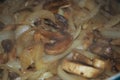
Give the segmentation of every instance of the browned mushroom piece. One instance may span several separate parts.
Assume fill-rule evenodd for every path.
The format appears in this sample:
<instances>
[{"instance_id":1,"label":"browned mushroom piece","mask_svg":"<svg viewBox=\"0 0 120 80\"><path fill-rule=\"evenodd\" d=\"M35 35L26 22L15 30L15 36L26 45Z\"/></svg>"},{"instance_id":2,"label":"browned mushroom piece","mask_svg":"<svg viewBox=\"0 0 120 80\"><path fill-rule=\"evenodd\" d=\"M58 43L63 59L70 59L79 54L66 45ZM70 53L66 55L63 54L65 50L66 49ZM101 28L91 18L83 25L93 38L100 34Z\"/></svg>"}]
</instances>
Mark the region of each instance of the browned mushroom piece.
<instances>
[{"instance_id":1,"label":"browned mushroom piece","mask_svg":"<svg viewBox=\"0 0 120 80\"><path fill-rule=\"evenodd\" d=\"M112 51L111 44L110 43L111 39L106 38L102 36L98 30L94 30L93 33L94 36L93 37L92 43L89 47L89 49L91 52L96 54L102 57L107 59L107 58L112 56L111 53L112 55Z\"/></svg>"},{"instance_id":2,"label":"browned mushroom piece","mask_svg":"<svg viewBox=\"0 0 120 80\"><path fill-rule=\"evenodd\" d=\"M76 61L80 62L84 64L91 65L92 64L92 60L85 56L81 54L76 52L75 54L74 52L72 57L74 61Z\"/></svg>"},{"instance_id":3,"label":"browned mushroom piece","mask_svg":"<svg viewBox=\"0 0 120 80\"><path fill-rule=\"evenodd\" d=\"M74 52L73 59L73 60L84 64L87 65L93 66L93 67L104 70L106 68L107 64L107 62L103 60L96 58L93 59L89 58L86 56L76 52L75 54Z\"/></svg>"},{"instance_id":4,"label":"browned mushroom piece","mask_svg":"<svg viewBox=\"0 0 120 80\"><path fill-rule=\"evenodd\" d=\"M103 71L93 67L84 65L80 63L76 63L71 61L65 60L64 60L62 64L62 66L63 70L67 71L67 72L81 76L88 78L95 78L100 75Z\"/></svg>"},{"instance_id":5,"label":"browned mushroom piece","mask_svg":"<svg viewBox=\"0 0 120 80\"><path fill-rule=\"evenodd\" d=\"M49 54L55 54L53 55L58 54L59 54L65 51L70 45L72 41L72 37L70 36L64 36L66 37L60 40L56 40L55 42L51 43L47 43L45 46L45 52Z\"/></svg>"},{"instance_id":6,"label":"browned mushroom piece","mask_svg":"<svg viewBox=\"0 0 120 80\"><path fill-rule=\"evenodd\" d=\"M66 32L54 32L42 29L41 29L37 31L36 31L34 35L34 39L36 43L37 42L42 41L44 44L44 51L48 54L52 55L56 55L61 53L68 49L71 44L73 40L72 36L68 33Z\"/></svg>"},{"instance_id":7,"label":"browned mushroom piece","mask_svg":"<svg viewBox=\"0 0 120 80\"><path fill-rule=\"evenodd\" d=\"M43 42L47 42L49 40L43 36L39 31L35 31L34 36L33 35L34 39L35 42L40 42L42 39Z\"/></svg>"},{"instance_id":8,"label":"browned mushroom piece","mask_svg":"<svg viewBox=\"0 0 120 80\"><path fill-rule=\"evenodd\" d=\"M51 20L47 18L44 19L44 24L45 24L54 29L60 31L66 31L68 28L68 20L63 16L59 14L55 14L56 22L54 22Z\"/></svg>"},{"instance_id":9,"label":"browned mushroom piece","mask_svg":"<svg viewBox=\"0 0 120 80\"><path fill-rule=\"evenodd\" d=\"M55 14L56 20L56 22L58 25L59 30L63 30L64 31L68 29L68 20L63 16L59 14ZM59 26L60 26L60 27L59 28Z\"/></svg>"},{"instance_id":10,"label":"browned mushroom piece","mask_svg":"<svg viewBox=\"0 0 120 80\"><path fill-rule=\"evenodd\" d=\"M49 10L53 12L53 13L57 13L59 8L63 6L69 6L70 4L71 3L67 0L48 0L50 1L46 1L43 6L43 9Z\"/></svg>"},{"instance_id":11,"label":"browned mushroom piece","mask_svg":"<svg viewBox=\"0 0 120 80\"><path fill-rule=\"evenodd\" d=\"M61 34L60 37L59 36L57 36L56 35L54 36L54 35L52 35L51 40L53 40L50 42L45 44L45 51L47 54L53 54L53 55L59 54L63 52L71 45L73 39L71 35L66 33L65 34ZM61 38L60 38L61 37Z\"/></svg>"},{"instance_id":12,"label":"browned mushroom piece","mask_svg":"<svg viewBox=\"0 0 120 80\"><path fill-rule=\"evenodd\" d=\"M54 39L52 38L57 39L65 38L64 37L65 34L63 32L63 34L59 32L55 32L49 31L42 29L40 29L40 33L44 36L50 39Z\"/></svg>"}]
</instances>

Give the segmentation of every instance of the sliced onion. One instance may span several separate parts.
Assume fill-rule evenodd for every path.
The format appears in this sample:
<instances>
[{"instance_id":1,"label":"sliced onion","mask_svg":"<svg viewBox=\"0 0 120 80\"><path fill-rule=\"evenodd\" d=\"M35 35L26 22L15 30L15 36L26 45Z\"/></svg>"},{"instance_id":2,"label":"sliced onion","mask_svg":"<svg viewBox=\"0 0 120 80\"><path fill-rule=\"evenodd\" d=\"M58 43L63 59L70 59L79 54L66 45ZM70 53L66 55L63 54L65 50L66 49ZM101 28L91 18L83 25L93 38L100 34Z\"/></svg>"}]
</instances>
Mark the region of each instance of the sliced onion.
<instances>
[{"instance_id":1,"label":"sliced onion","mask_svg":"<svg viewBox=\"0 0 120 80\"><path fill-rule=\"evenodd\" d=\"M110 28L120 22L120 15L115 15L117 16L113 16L110 21L109 21L103 26L106 28Z\"/></svg>"},{"instance_id":2,"label":"sliced onion","mask_svg":"<svg viewBox=\"0 0 120 80\"><path fill-rule=\"evenodd\" d=\"M58 71L58 73L59 77L63 80L88 80L84 78L83 77L70 74L65 72L59 64Z\"/></svg>"},{"instance_id":3,"label":"sliced onion","mask_svg":"<svg viewBox=\"0 0 120 80\"><path fill-rule=\"evenodd\" d=\"M39 70L32 72L34 71L27 71L29 72L26 71L22 76L22 80L38 80L41 75L47 71L44 69L40 70Z\"/></svg>"},{"instance_id":4,"label":"sliced onion","mask_svg":"<svg viewBox=\"0 0 120 80\"><path fill-rule=\"evenodd\" d=\"M44 72L46 73L42 74L43 75L39 77L39 80L41 80L44 79L42 80L49 78L53 76L54 75L50 72Z\"/></svg>"},{"instance_id":5,"label":"sliced onion","mask_svg":"<svg viewBox=\"0 0 120 80\"><path fill-rule=\"evenodd\" d=\"M24 48L31 44L33 40L33 35L35 31L30 29L30 30L25 31L20 37L19 35L19 37L16 41L16 46L17 52L16 52L18 56L21 52L22 52Z\"/></svg>"},{"instance_id":6,"label":"sliced onion","mask_svg":"<svg viewBox=\"0 0 120 80\"><path fill-rule=\"evenodd\" d=\"M90 59L94 59L99 58L99 56L88 51L82 50L78 50L76 49L79 53L89 58Z\"/></svg>"},{"instance_id":7,"label":"sliced onion","mask_svg":"<svg viewBox=\"0 0 120 80\"><path fill-rule=\"evenodd\" d=\"M92 10L89 14L84 12L81 14L80 15L77 11L78 14L74 15L77 17L75 17L74 21L77 26L78 26L86 21L91 19L92 18L98 13L101 6L100 3L97 7L96 5L96 8ZM84 16L82 15L85 14ZM76 16L76 15L77 15L78 16Z\"/></svg>"},{"instance_id":8,"label":"sliced onion","mask_svg":"<svg viewBox=\"0 0 120 80\"><path fill-rule=\"evenodd\" d=\"M8 80L8 73L9 73L6 68L3 73L4 74L2 80Z\"/></svg>"},{"instance_id":9,"label":"sliced onion","mask_svg":"<svg viewBox=\"0 0 120 80\"><path fill-rule=\"evenodd\" d=\"M15 31L15 37L16 39L22 34L26 31L30 29L31 27L28 25L19 25Z\"/></svg>"},{"instance_id":10,"label":"sliced onion","mask_svg":"<svg viewBox=\"0 0 120 80\"><path fill-rule=\"evenodd\" d=\"M40 11L36 11L32 13L26 18L24 23L27 24L29 24L33 26L35 25L33 23L38 19L46 18L51 19L54 23L55 21L55 17L53 13L49 11L45 10L38 10Z\"/></svg>"},{"instance_id":11,"label":"sliced onion","mask_svg":"<svg viewBox=\"0 0 120 80\"><path fill-rule=\"evenodd\" d=\"M21 72L19 70L12 68L5 64L1 64L0 67L0 69L6 69L10 71L14 72L20 75L21 77Z\"/></svg>"},{"instance_id":12,"label":"sliced onion","mask_svg":"<svg viewBox=\"0 0 120 80\"><path fill-rule=\"evenodd\" d=\"M112 29L114 30L109 30L103 29L102 31L101 29L101 34L106 37L109 38L114 38L112 39L119 38L120 38L120 30L118 30L120 29L116 30Z\"/></svg>"},{"instance_id":13,"label":"sliced onion","mask_svg":"<svg viewBox=\"0 0 120 80\"><path fill-rule=\"evenodd\" d=\"M14 38L14 32L13 31L9 31L5 30L7 31L1 31L0 34L0 43L2 40L9 39L13 40Z\"/></svg>"},{"instance_id":14,"label":"sliced onion","mask_svg":"<svg viewBox=\"0 0 120 80\"><path fill-rule=\"evenodd\" d=\"M8 61L7 64L8 66L14 69L15 69L19 70L21 67L20 62L17 60L13 60L15 61Z\"/></svg>"},{"instance_id":15,"label":"sliced onion","mask_svg":"<svg viewBox=\"0 0 120 80\"><path fill-rule=\"evenodd\" d=\"M76 39L80 34L81 30L81 26L79 26L76 30L76 32L75 30L73 35L74 37L72 38Z\"/></svg>"}]
</instances>

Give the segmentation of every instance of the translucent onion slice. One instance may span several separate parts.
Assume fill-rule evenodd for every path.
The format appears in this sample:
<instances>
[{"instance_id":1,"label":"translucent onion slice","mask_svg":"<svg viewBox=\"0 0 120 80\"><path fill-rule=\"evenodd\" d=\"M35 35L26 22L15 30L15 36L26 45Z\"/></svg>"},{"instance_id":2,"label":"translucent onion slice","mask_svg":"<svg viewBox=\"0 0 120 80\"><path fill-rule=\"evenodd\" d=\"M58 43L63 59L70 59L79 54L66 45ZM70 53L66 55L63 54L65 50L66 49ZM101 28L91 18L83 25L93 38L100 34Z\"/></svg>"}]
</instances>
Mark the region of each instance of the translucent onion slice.
<instances>
[{"instance_id":1,"label":"translucent onion slice","mask_svg":"<svg viewBox=\"0 0 120 80\"><path fill-rule=\"evenodd\" d=\"M19 25L15 31L15 37L16 39L26 31L30 29L31 27L28 25Z\"/></svg>"},{"instance_id":2,"label":"translucent onion slice","mask_svg":"<svg viewBox=\"0 0 120 80\"><path fill-rule=\"evenodd\" d=\"M115 29L111 30L107 30L103 29L102 31L101 29L101 34L104 36L108 38L114 38L112 39L119 38L120 38L120 30L113 30Z\"/></svg>"},{"instance_id":3,"label":"translucent onion slice","mask_svg":"<svg viewBox=\"0 0 120 80\"><path fill-rule=\"evenodd\" d=\"M1 31L0 34L0 42L3 40L8 39L12 39L13 41L14 37L14 32L12 31L4 30L6 31Z\"/></svg>"}]
</instances>

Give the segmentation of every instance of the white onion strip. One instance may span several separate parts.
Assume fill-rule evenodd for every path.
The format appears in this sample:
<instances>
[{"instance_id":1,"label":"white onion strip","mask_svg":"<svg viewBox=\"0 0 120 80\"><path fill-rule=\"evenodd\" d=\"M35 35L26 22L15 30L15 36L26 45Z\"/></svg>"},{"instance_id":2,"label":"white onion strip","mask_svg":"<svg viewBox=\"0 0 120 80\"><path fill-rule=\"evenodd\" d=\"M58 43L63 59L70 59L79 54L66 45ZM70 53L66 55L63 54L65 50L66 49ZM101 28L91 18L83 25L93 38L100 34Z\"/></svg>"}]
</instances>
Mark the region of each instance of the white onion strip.
<instances>
[{"instance_id":1,"label":"white onion strip","mask_svg":"<svg viewBox=\"0 0 120 80\"><path fill-rule=\"evenodd\" d=\"M112 38L115 39L116 38L120 38L120 30L116 31L118 30L107 30L103 29L102 31L101 29L101 34L106 37L108 38Z\"/></svg>"},{"instance_id":2,"label":"white onion strip","mask_svg":"<svg viewBox=\"0 0 120 80\"><path fill-rule=\"evenodd\" d=\"M107 22L104 26L105 28L109 28L115 25L120 22L120 15L115 15L117 16L113 16L110 21Z\"/></svg>"},{"instance_id":3,"label":"white onion strip","mask_svg":"<svg viewBox=\"0 0 120 80\"><path fill-rule=\"evenodd\" d=\"M8 39L12 39L13 41L14 37L14 33L15 32L11 31L5 30L7 31L1 31L0 34L0 42L3 40Z\"/></svg>"},{"instance_id":4,"label":"white onion strip","mask_svg":"<svg viewBox=\"0 0 120 80\"><path fill-rule=\"evenodd\" d=\"M26 31L30 29L30 26L28 25L19 25L15 31L15 37L16 39Z\"/></svg>"}]
</instances>

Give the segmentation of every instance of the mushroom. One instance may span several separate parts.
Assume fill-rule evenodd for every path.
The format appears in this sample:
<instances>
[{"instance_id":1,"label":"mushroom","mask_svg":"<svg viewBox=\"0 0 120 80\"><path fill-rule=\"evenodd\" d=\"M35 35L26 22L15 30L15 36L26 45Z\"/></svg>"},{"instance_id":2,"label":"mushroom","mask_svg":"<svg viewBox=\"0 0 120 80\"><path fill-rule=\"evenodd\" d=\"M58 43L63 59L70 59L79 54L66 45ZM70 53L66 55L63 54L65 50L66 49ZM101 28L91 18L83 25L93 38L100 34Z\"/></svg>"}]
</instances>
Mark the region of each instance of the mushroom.
<instances>
[{"instance_id":1,"label":"mushroom","mask_svg":"<svg viewBox=\"0 0 120 80\"><path fill-rule=\"evenodd\" d=\"M71 61L65 60L64 60L62 64L62 66L63 70L64 70L70 73L78 75L83 76L87 78L95 78L103 72L103 71L93 67L84 65L80 63L79 64Z\"/></svg>"},{"instance_id":2,"label":"mushroom","mask_svg":"<svg viewBox=\"0 0 120 80\"><path fill-rule=\"evenodd\" d=\"M66 37L60 40L56 40L56 42L54 43L47 43L45 46L45 52L49 54L58 54L64 52L70 45L72 41L72 37L70 36L66 36Z\"/></svg>"},{"instance_id":3,"label":"mushroom","mask_svg":"<svg viewBox=\"0 0 120 80\"><path fill-rule=\"evenodd\" d=\"M68 29L68 20L63 16L59 14L55 14L57 24L59 25L57 26L61 26L59 28L60 30L64 30L64 31Z\"/></svg>"},{"instance_id":4,"label":"mushroom","mask_svg":"<svg viewBox=\"0 0 120 80\"><path fill-rule=\"evenodd\" d=\"M35 44L24 49L20 55L19 56L21 64L23 70L27 70L25 69L30 68L28 67L35 63L35 65L34 65L37 70L44 66L44 62L43 65L41 60L40 60L44 53L43 49L43 45L39 43L40 44Z\"/></svg>"},{"instance_id":5,"label":"mushroom","mask_svg":"<svg viewBox=\"0 0 120 80\"><path fill-rule=\"evenodd\" d=\"M77 52L75 54L74 52L73 59L74 60L80 62L84 64L92 66L96 68L104 70L106 68L107 64L107 62L103 60L96 58L92 58L94 59L88 58L88 57Z\"/></svg>"},{"instance_id":6,"label":"mushroom","mask_svg":"<svg viewBox=\"0 0 120 80\"><path fill-rule=\"evenodd\" d=\"M108 63L108 62L99 58L100 57L94 56L90 56L91 55L88 53L83 53L85 52L81 53L83 51L78 50L80 51L74 49L70 55L65 59L63 60L62 65L61 65L63 70L69 73L75 74L81 76L88 78L95 78L99 76L100 74L101 76L102 71L103 73L106 68ZM89 56L85 56L88 55L89 55Z\"/></svg>"},{"instance_id":7,"label":"mushroom","mask_svg":"<svg viewBox=\"0 0 120 80\"><path fill-rule=\"evenodd\" d=\"M111 44L110 43L111 39L105 37L101 35L101 34L98 30L94 30L93 33L94 37L93 35L93 39L91 45L89 47L89 51L102 57L103 58L108 59L106 58L113 57L111 56L112 52Z\"/></svg>"},{"instance_id":8,"label":"mushroom","mask_svg":"<svg viewBox=\"0 0 120 80\"><path fill-rule=\"evenodd\" d=\"M55 38L55 39L59 39L64 38L64 35L68 33L55 32L50 31L42 29L40 29L40 33L44 36L50 39Z\"/></svg>"},{"instance_id":9,"label":"mushroom","mask_svg":"<svg viewBox=\"0 0 120 80\"><path fill-rule=\"evenodd\" d=\"M58 32L54 32L43 30L42 29L40 33L47 38L51 40L50 41L46 43L45 44L45 52L48 54L55 54L53 55L59 54L63 52L71 45L72 41L72 37L69 33L65 32L62 33Z\"/></svg>"}]
</instances>

